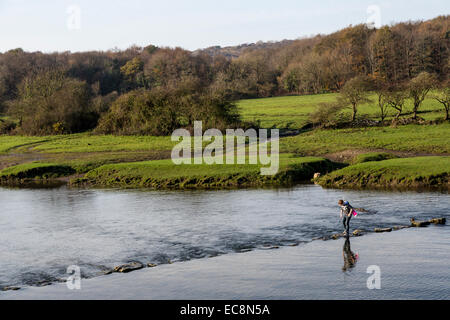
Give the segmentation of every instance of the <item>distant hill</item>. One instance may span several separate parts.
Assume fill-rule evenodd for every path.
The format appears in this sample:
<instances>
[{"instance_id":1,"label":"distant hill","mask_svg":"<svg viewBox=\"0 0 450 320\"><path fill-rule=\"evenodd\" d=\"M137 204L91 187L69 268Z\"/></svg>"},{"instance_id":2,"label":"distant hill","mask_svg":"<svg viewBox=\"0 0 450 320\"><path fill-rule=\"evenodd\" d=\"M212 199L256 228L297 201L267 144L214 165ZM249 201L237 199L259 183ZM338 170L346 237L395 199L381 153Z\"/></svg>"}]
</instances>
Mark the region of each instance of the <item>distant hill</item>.
<instances>
[{"instance_id":1,"label":"distant hill","mask_svg":"<svg viewBox=\"0 0 450 320\"><path fill-rule=\"evenodd\" d=\"M237 58L247 51L261 49L276 49L280 48L285 47L293 43L296 40L283 40L281 41L273 41L267 42L259 41L255 43L247 43L234 46L220 47L222 46L213 46L203 49L199 49L193 52L193 54L205 53L213 57L220 55L224 56L228 58Z\"/></svg>"}]
</instances>

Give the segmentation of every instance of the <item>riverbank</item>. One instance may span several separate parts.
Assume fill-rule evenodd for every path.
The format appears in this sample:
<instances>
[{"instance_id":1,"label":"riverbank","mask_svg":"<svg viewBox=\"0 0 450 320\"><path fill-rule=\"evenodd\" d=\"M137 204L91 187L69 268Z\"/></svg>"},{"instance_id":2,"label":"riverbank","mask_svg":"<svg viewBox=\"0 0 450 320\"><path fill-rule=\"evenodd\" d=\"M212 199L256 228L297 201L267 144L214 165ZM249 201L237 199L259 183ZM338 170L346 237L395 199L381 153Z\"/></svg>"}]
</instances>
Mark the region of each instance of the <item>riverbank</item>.
<instances>
[{"instance_id":1,"label":"riverbank","mask_svg":"<svg viewBox=\"0 0 450 320\"><path fill-rule=\"evenodd\" d=\"M278 172L274 175L261 175L262 164L239 164L227 165L216 164L210 165L206 164L176 165L170 160L159 160L123 163L105 165L87 171L85 175L79 174L76 166L64 165L59 165L55 163L28 163L10 167L0 171L0 184L7 185L24 185L37 182L48 183L56 181L67 181L71 186L84 187L113 187L136 188L173 189L246 187L255 186L285 186L304 181L310 181L316 172L324 173L329 172L341 166L326 159L315 157L300 157L289 154L280 154Z\"/></svg>"},{"instance_id":2,"label":"riverbank","mask_svg":"<svg viewBox=\"0 0 450 320\"><path fill-rule=\"evenodd\" d=\"M450 288L448 262L450 258L450 228L446 226L432 226L428 228L415 228L382 234L371 234L363 237L351 238L350 247L346 246L344 239L333 241L316 241L296 247L228 254L217 257L163 265L153 268L142 269L128 274L113 274L81 281L81 290L69 290L65 283L40 288L30 287L22 290L0 293L0 299L199 299L341 299L343 291L353 299L450 299ZM381 289L367 289L368 267L373 265L380 267ZM358 258L352 263L351 256Z\"/></svg>"},{"instance_id":3,"label":"riverbank","mask_svg":"<svg viewBox=\"0 0 450 320\"><path fill-rule=\"evenodd\" d=\"M316 180L317 183L324 187L345 188L376 188L393 189L397 188L404 189L425 188L446 189L450 189L450 157L416 157L412 158L393 159L378 161L371 161L355 164L339 170L334 171Z\"/></svg>"},{"instance_id":4,"label":"riverbank","mask_svg":"<svg viewBox=\"0 0 450 320\"><path fill-rule=\"evenodd\" d=\"M444 156L398 158L387 153L370 153L357 155L356 163L349 166L318 157L300 157L293 154L281 154L279 160L279 169L276 175L261 175L262 164L223 165L191 164L176 165L170 160L158 160L116 163L96 166L92 165L47 163L32 162L6 168L0 171L0 185L12 186L47 185L54 183L67 184L73 187L139 188L166 189L206 189L273 186L288 186L300 182L311 181L316 172L323 175L313 181L324 187L331 188L406 189L414 190L423 189L450 190L450 157Z\"/></svg>"},{"instance_id":5,"label":"riverbank","mask_svg":"<svg viewBox=\"0 0 450 320\"><path fill-rule=\"evenodd\" d=\"M288 154L280 155L278 172L274 175L261 175L261 168L266 166L259 164L227 165L215 164L211 165L203 164L199 165L191 164L176 165L170 160L166 160L106 165L90 171L82 177L71 181L71 186L112 187L167 189L215 188L262 186L266 185L277 186L285 186L304 181L311 180L315 172L328 173L339 166L326 159L314 157L300 157Z\"/></svg>"},{"instance_id":6,"label":"riverbank","mask_svg":"<svg viewBox=\"0 0 450 320\"><path fill-rule=\"evenodd\" d=\"M303 180L310 180L315 172L326 173L350 164L366 161L365 165L347 167L317 181L324 186L332 187L384 188L393 186L406 189L429 188L448 189L449 166L448 159L450 151L447 137L450 132L450 123L433 125L407 125L396 127L377 127L328 130L317 129L280 139L280 173L275 177L261 177L257 172L261 166L243 165L205 166L170 166L171 151L176 142L171 142L169 137L93 135L89 133L40 137L0 136L0 185L26 186L32 184L66 183L70 181L72 186L176 188L219 188L276 185L287 185ZM305 166L300 157L314 157L322 159L317 164ZM290 160L288 165L282 159L295 158L302 167L300 168ZM397 170L397 163L405 163L405 170ZM397 157L396 162L376 161Z\"/></svg>"}]
</instances>

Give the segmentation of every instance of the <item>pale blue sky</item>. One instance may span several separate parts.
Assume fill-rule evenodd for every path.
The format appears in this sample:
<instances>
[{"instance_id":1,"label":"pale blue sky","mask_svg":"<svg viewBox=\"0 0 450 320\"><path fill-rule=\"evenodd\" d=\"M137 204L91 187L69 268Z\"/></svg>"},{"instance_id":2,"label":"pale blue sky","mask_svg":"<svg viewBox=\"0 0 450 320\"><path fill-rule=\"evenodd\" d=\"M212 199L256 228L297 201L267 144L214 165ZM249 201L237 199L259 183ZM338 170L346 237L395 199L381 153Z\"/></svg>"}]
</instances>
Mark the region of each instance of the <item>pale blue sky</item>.
<instances>
[{"instance_id":1,"label":"pale blue sky","mask_svg":"<svg viewBox=\"0 0 450 320\"><path fill-rule=\"evenodd\" d=\"M382 24L409 20L428 19L441 15L450 14L450 0L444 0L350 0L346 1L318 0L239 0L175 0L155 1L133 0L123 1L107 0L0 0L0 52L19 47L29 51L66 51L106 50L116 47L123 49L135 44L142 46L150 44L161 46L179 46L191 50L216 45L224 46L250 42L289 39L294 39L319 33L329 33L352 24L364 23L373 13L367 13L368 6L377 5L380 10L380 19ZM79 20L77 13L78 7L80 11Z\"/></svg>"}]
</instances>

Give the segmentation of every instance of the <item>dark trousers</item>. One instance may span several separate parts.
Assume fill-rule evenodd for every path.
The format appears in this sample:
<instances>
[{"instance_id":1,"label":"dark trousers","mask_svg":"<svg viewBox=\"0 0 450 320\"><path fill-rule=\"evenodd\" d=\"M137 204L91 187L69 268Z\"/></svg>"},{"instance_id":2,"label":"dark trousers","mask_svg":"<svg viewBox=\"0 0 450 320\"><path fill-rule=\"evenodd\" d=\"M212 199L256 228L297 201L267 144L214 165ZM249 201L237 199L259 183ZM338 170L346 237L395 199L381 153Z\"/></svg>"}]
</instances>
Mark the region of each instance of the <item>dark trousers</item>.
<instances>
[{"instance_id":1,"label":"dark trousers","mask_svg":"<svg viewBox=\"0 0 450 320\"><path fill-rule=\"evenodd\" d=\"M350 216L344 215L343 220L343 224L344 228L347 233L348 234L349 234L349 230L350 226L351 214Z\"/></svg>"}]
</instances>

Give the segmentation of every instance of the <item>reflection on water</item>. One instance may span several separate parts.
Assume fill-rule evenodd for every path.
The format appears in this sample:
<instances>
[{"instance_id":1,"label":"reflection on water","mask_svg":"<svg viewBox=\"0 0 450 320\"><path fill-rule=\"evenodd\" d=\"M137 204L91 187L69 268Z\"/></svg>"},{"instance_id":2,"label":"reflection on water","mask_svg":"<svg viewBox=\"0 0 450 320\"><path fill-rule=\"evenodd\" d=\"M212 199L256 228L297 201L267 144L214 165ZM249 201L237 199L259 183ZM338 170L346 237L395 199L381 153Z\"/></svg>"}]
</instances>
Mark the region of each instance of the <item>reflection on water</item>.
<instances>
[{"instance_id":1,"label":"reflection on water","mask_svg":"<svg viewBox=\"0 0 450 320\"><path fill-rule=\"evenodd\" d=\"M350 237L346 237L343 248L343 252L344 266L342 267L342 271L346 272L347 271L351 271L351 269L355 267L356 264L358 259L358 255L353 252L352 252L351 248Z\"/></svg>"},{"instance_id":2,"label":"reflection on water","mask_svg":"<svg viewBox=\"0 0 450 320\"><path fill-rule=\"evenodd\" d=\"M37 284L41 281L51 281L64 277L67 266L76 265L81 267L83 276L90 277L101 274L102 270L123 263L134 261L159 264L214 256L268 246L282 246L307 242L316 237L343 231L336 200L343 198L350 201L353 206L368 209L370 213L360 213L352 222L352 228L369 229L407 223L412 216L422 220L436 216L449 216L450 196L442 193L348 191L326 189L313 185L305 185L286 189L259 189L206 191L89 190L60 188L54 189L0 189L0 286L10 285Z\"/></svg>"}]
</instances>

